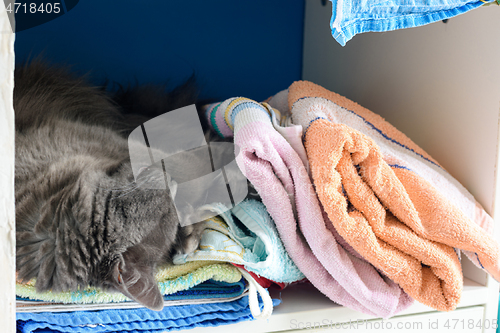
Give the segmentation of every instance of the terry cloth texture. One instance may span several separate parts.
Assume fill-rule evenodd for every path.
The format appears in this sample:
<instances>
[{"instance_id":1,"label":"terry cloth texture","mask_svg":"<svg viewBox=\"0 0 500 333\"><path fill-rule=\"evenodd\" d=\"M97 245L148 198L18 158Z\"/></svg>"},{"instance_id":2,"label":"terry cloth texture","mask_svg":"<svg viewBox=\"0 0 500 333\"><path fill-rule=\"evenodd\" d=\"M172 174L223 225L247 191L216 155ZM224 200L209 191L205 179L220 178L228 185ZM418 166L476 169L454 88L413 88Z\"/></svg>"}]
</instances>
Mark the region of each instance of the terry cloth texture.
<instances>
[{"instance_id":1,"label":"terry cloth texture","mask_svg":"<svg viewBox=\"0 0 500 333\"><path fill-rule=\"evenodd\" d=\"M180 291L173 294L164 296L164 307L172 306L189 305L227 302L236 300L248 294L248 287L246 281L242 278L239 282L235 283L218 282L213 280L209 280L184 291ZM111 309L126 309L139 308L144 307L140 304L132 301L128 302L110 303L88 303L84 304L72 303L59 303L16 298L16 312L61 312L102 310Z\"/></svg>"},{"instance_id":2,"label":"terry cloth texture","mask_svg":"<svg viewBox=\"0 0 500 333\"><path fill-rule=\"evenodd\" d=\"M240 281L242 277L238 268L226 263L221 263L202 261L170 266L160 269L156 275L160 291L164 295L169 295L177 293L176 299L203 297L200 286L197 291L186 292L190 289L208 280L230 283L236 283ZM35 282L37 280L33 279L26 283L16 283L16 295L21 298L60 303L71 303L76 304L121 302L130 301L127 297L120 293L115 293L105 292L99 289L90 287L83 290L71 292L54 293L50 292L36 293ZM216 296L205 292L207 298ZM226 297L222 294L219 295Z\"/></svg>"},{"instance_id":3,"label":"terry cloth texture","mask_svg":"<svg viewBox=\"0 0 500 333\"><path fill-rule=\"evenodd\" d=\"M188 329L198 327L212 327L240 322L253 319L249 309L248 296L232 302L167 307L158 312L143 308L135 309L66 312L54 313L17 313L17 333L54 332L64 333L68 332L93 333L122 332L155 333ZM279 304L279 300L273 300L274 306Z\"/></svg>"},{"instance_id":4,"label":"terry cloth texture","mask_svg":"<svg viewBox=\"0 0 500 333\"><path fill-rule=\"evenodd\" d=\"M304 279L304 275L293 262L288 255L279 237L274 223L262 203L255 200L245 200L228 211L220 210L220 217L214 217L206 221L207 227L202 235L199 248L192 253L184 255L177 255L173 258L175 265L195 260L223 261L241 265L248 271L276 282L292 283Z\"/></svg>"},{"instance_id":5,"label":"terry cloth texture","mask_svg":"<svg viewBox=\"0 0 500 333\"><path fill-rule=\"evenodd\" d=\"M479 0L444 0L440 1L436 0L414 0L410 1L398 0L378 1L370 0L366 1L356 0L330 0L332 3L332 14L330 25L333 37L343 46L355 35L360 33L372 31L377 32L387 31L415 27L450 18L466 12L485 4Z\"/></svg>"},{"instance_id":6,"label":"terry cloth texture","mask_svg":"<svg viewBox=\"0 0 500 333\"><path fill-rule=\"evenodd\" d=\"M494 221L469 192L428 154L402 133L379 116L342 96L338 95L310 82L300 81L294 83L289 89L289 108L293 110L293 121L303 125L318 117L328 119L335 123L342 123L365 134L374 140L383 155L384 160L394 168L410 170L428 182L468 218L473 221L485 231L482 235L489 246L496 248L496 243L492 238ZM486 268L490 274L498 280L497 267L491 271L480 261L480 257L476 251L458 247L466 254L471 261L481 268Z\"/></svg>"},{"instance_id":7,"label":"terry cloth texture","mask_svg":"<svg viewBox=\"0 0 500 333\"><path fill-rule=\"evenodd\" d=\"M411 296L418 301L439 310L446 311L453 310L459 302L463 283L460 263L454 249L448 246L419 237L406 224L419 218L411 205L411 201L391 168L384 162L377 148L368 137L341 124L333 124L327 120L319 119L311 124L306 134L306 147L310 161L312 174L318 195L330 219L341 236L348 242L365 258L381 270L390 278L396 282ZM400 223L398 219L407 223ZM399 218L394 217L391 212Z\"/></svg>"},{"instance_id":8,"label":"terry cloth texture","mask_svg":"<svg viewBox=\"0 0 500 333\"><path fill-rule=\"evenodd\" d=\"M457 255L452 256L452 247L462 250L496 279L500 277L498 262L498 245L489 233L492 229L492 220L477 203L472 196L433 159L412 141L378 116L347 99L309 82L301 81L293 84L289 89L289 107L292 111L293 121L306 127L305 143L318 196L338 232L359 252L397 282L404 283L412 277L421 282L421 290L401 284L411 296L426 304L441 310L452 310L458 301L462 278L455 271L459 268ZM418 270L402 276L391 259L397 251L422 262L411 266ZM354 238L352 232L361 232L355 237L366 238L364 243ZM438 289L436 277L446 282Z\"/></svg>"},{"instance_id":9,"label":"terry cloth texture","mask_svg":"<svg viewBox=\"0 0 500 333\"><path fill-rule=\"evenodd\" d=\"M301 125L295 125L291 123L291 115L283 112L279 109L273 107L269 109L273 126L277 132L281 134L285 140L286 140L299 156L307 172L309 172L309 163L307 157L305 149L302 143L302 137L303 129Z\"/></svg>"},{"instance_id":10,"label":"terry cloth texture","mask_svg":"<svg viewBox=\"0 0 500 333\"><path fill-rule=\"evenodd\" d=\"M211 108L212 112L220 113L219 118L208 112L208 119L224 119L226 127L234 131L234 143L240 150L236 160L241 170L254 186L275 223L282 241L288 253L297 266L314 286L335 302L364 313L385 317L389 317L409 306L413 301L397 284L381 276L375 268L364 260L350 254L336 242L334 237L326 226L320 205L302 161L295 151L283 137L273 127L269 110L270 106L264 106L254 101L243 98L232 98ZM293 199L295 203L297 216L294 216Z\"/></svg>"}]
</instances>

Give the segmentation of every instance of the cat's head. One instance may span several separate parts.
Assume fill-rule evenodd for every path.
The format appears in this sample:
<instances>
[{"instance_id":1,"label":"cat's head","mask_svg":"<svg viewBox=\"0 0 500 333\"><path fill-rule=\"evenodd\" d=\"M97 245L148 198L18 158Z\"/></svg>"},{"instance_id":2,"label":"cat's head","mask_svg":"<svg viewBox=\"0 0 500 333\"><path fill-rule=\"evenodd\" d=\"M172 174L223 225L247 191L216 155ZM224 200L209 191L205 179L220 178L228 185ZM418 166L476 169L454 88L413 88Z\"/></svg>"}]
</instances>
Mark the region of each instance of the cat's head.
<instances>
[{"instance_id":1,"label":"cat's head","mask_svg":"<svg viewBox=\"0 0 500 333\"><path fill-rule=\"evenodd\" d=\"M17 244L17 270L19 280L28 280L35 277L37 291L73 291L90 285L120 292L149 308L159 311L163 306L163 300L154 276L156 265L168 262L173 251L188 252L197 246L202 229L201 224L180 228L177 219L175 208L168 191L147 187L147 182L157 181L162 174L159 170L149 169L135 182L132 176L130 163L126 161L97 161L89 157L79 157L60 169L56 164L41 178L41 188L19 202L16 210L17 226L16 234Z\"/></svg>"}]
</instances>

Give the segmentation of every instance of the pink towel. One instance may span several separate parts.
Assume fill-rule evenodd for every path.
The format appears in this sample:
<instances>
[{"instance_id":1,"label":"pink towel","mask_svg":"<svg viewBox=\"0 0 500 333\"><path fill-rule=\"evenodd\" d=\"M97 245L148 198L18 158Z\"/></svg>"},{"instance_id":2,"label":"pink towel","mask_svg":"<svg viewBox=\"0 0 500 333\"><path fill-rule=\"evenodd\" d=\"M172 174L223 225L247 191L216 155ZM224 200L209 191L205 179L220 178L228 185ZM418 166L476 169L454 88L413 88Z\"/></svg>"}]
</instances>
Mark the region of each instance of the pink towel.
<instances>
[{"instance_id":1,"label":"pink towel","mask_svg":"<svg viewBox=\"0 0 500 333\"><path fill-rule=\"evenodd\" d=\"M273 128L268 105L264 106L256 102L242 98L234 98L208 108L222 114L218 117L212 114L207 114L209 120L224 118L227 127L234 131L234 143L240 150L237 161L242 171L255 187L267 209L275 222L281 238L292 260L313 284L333 301L353 309L376 316L389 317L409 306L413 301L397 284L382 277L374 267L363 260L350 254L336 242L334 236L326 227L322 210L311 182L299 156L283 137ZM297 217L294 216L292 199L296 201Z\"/></svg>"}]
</instances>

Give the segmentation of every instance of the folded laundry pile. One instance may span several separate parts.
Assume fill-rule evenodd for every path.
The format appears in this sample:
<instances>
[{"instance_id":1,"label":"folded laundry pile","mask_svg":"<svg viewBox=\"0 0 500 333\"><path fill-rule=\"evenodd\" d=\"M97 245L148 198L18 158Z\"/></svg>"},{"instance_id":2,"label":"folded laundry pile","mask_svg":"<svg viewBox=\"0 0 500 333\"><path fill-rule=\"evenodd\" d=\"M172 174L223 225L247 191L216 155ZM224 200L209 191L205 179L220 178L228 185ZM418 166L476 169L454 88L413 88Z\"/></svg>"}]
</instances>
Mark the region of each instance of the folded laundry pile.
<instances>
[{"instance_id":1,"label":"folded laundry pile","mask_svg":"<svg viewBox=\"0 0 500 333\"><path fill-rule=\"evenodd\" d=\"M304 140L317 193L332 222L343 238L361 254L396 282L415 299L439 310L453 310L459 302L462 288L462 277L460 263L454 248L462 250L472 261L499 280L500 274L498 263L498 245L488 231L492 230L492 220L469 193L434 160L409 139L378 116L350 101L309 82L296 82L289 89L289 103L293 120L306 128Z\"/></svg>"},{"instance_id":2,"label":"folded laundry pile","mask_svg":"<svg viewBox=\"0 0 500 333\"><path fill-rule=\"evenodd\" d=\"M143 308L140 304L129 300L121 293L110 293L94 288L89 288L73 292L51 293L53 292L37 293L35 289L35 279L25 283L17 283L16 288L17 300L16 304L18 332L38 332L39 330L61 332L114 332L134 329L139 332L159 332L197 327L213 326L254 319L256 309L252 311L249 302L249 287L238 268L230 264L211 261L193 261L185 264L163 267L155 274L159 287L164 296L164 309L158 312Z\"/></svg>"},{"instance_id":3,"label":"folded laundry pile","mask_svg":"<svg viewBox=\"0 0 500 333\"><path fill-rule=\"evenodd\" d=\"M314 286L335 302L365 313L388 317L406 308L415 300L441 311L453 311L460 300L463 284L460 257L460 250L475 264L499 280L500 274L498 245L492 236L493 221L467 190L423 150L381 117L347 99L310 82L299 81L262 104L242 97L206 106L206 116L212 128L223 137L233 136L239 153L236 160L242 171L254 186L275 223L283 244L294 262ZM304 150L308 162L303 162Z\"/></svg>"},{"instance_id":4,"label":"folded laundry pile","mask_svg":"<svg viewBox=\"0 0 500 333\"><path fill-rule=\"evenodd\" d=\"M225 292L224 289L228 289L230 295L233 288L232 284L239 284L242 277L240 272L231 265L224 263L218 263L213 262L192 262L182 265L167 266L158 270L156 277L160 290L166 300L184 300L206 298L211 298L210 292L204 289L202 284L211 281L212 283L223 282L230 288L225 288L222 284L219 293L219 297L224 297ZM123 304L134 304L138 306L136 302L131 302L127 297L120 293L112 293L103 291L100 289L89 287L83 290L57 293L47 292L40 293L36 292L35 284L36 280L34 279L26 283L17 282L16 287L16 295L21 299L68 304L103 304L116 303L117 307ZM240 288L242 294L244 288Z\"/></svg>"},{"instance_id":5,"label":"folded laundry pile","mask_svg":"<svg viewBox=\"0 0 500 333\"><path fill-rule=\"evenodd\" d=\"M180 264L195 260L203 260L229 262L234 264L243 265L246 270L277 283L292 283L305 279L304 275L293 262L288 255L279 237L274 224L263 204L255 200L247 200L240 203L231 210L220 213L220 217L215 217L208 220L207 230L203 233L199 249L190 254L173 256L174 264Z\"/></svg>"},{"instance_id":6,"label":"folded laundry pile","mask_svg":"<svg viewBox=\"0 0 500 333\"><path fill-rule=\"evenodd\" d=\"M395 283L385 278L369 263L351 250L347 250L336 239L336 233L329 229L325 223L325 215L314 190L303 162L295 150L276 129L273 124L271 114L273 110L267 104L263 105L245 98L233 98L222 103L207 106L206 114L212 127L220 134L229 135L234 132L234 142L239 150L236 160L242 171L254 186L275 223L281 239L290 257L313 285L335 302L362 312L377 316L389 317L409 306L413 300Z\"/></svg>"}]
</instances>

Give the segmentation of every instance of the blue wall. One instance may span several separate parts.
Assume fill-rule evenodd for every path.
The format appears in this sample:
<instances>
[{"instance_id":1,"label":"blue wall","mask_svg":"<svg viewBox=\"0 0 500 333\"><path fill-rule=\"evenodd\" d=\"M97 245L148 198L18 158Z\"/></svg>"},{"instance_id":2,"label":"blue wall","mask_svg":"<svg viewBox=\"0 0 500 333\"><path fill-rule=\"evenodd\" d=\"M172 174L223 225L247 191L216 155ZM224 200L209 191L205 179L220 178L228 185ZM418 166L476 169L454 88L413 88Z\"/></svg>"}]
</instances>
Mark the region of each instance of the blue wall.
<instances>
[{"instance_id":1,"label":"blue wall","mask_svg":"<svg viewBox=\"0 0 500 333\"><path fill-rule=\"evenodd\" d=\"M90 79L97 85L107 79L125 84L136 81L140 83L163 83L167 81L174 85L189 77L193 72L197 75L203 98L223 99L228 97L241 96L262 100L282 89L301 77L304 0L199 1L170 1L158 0L138 1L122 0L82 0L71 10L54 20L16 34L16 61L19 62L42 53L50 62L70 64L76 72L90 72Z\"/></svg>"}]
</instances>

